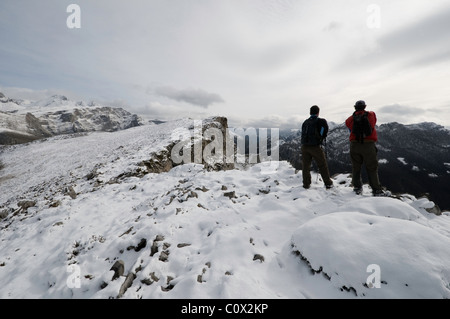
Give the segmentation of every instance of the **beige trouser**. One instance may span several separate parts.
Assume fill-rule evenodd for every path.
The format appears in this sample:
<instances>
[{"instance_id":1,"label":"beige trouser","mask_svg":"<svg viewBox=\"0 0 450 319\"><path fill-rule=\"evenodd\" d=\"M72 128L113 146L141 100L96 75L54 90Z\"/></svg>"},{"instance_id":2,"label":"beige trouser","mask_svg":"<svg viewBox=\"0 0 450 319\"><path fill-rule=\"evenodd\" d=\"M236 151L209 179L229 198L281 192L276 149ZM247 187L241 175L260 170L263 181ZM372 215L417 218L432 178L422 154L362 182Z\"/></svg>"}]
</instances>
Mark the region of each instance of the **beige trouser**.
<instances>
[{"instance_id":1,"label":"beige trouser","mask_svg":"<svg viewBox=\"0 0 450 319\"><path fill-rule=\"evenodd\" d=\"M377 150L375 142L363 142L365 143L353 142L350 143L350 154L352 165L352 183L354 188L362 188L362 179L361 174L362 166L365 165L369 181L372 191L381 190L382 188L380 184L378 173L378 165Z\"/></svg>"}]
</instances>

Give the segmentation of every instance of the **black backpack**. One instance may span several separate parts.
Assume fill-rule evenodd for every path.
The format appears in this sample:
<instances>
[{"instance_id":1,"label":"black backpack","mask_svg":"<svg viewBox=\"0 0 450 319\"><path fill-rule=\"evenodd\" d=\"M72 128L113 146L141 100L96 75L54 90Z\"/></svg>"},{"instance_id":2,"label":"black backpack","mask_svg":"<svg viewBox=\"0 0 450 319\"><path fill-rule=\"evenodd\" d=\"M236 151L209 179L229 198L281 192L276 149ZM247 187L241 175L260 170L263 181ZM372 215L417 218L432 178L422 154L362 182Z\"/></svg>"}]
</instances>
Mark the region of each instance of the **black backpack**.
<instances>
[{"instance_id":1,"label":"black backpack","mask_svg":"<svg viewBox=\"0 0 450 319\"><path fill-rule=\"evenodd\" d=\"M365 112L361 114L356 114L356 111L353 115L353 127L352 132L356 137L357 141L361 143L364 143L364 139L372 134L373 130L368 119L369 112Z\"/></svg>"},{"instance_id":2,"label":"black backpack","mask_svg":"<svg viewBox=\"0 0 450 319\"><path fill-rule=\"evenodd\" d=\"M310 118L305 121L302 126L302 130L301 143L304 145L321 145L327 134L327 127L320 125L319 118L317 117L315 118Z\"/></svg>"}]
</instances>

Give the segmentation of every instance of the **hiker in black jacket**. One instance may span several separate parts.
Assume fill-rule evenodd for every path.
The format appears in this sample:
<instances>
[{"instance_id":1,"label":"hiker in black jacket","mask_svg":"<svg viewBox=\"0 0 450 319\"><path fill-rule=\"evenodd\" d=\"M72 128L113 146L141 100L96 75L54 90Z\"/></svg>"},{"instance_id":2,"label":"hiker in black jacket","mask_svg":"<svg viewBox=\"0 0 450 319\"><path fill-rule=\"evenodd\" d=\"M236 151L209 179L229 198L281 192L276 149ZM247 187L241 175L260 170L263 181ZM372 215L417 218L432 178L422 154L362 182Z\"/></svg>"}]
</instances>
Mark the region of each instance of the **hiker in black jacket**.
<instances>
[{"instance_id":1,"label":"hiker in black jacket","mask_svg":"<svg viewBox=\"0 0 450 319\"><path fill-rule=\"evenodd\" d=\"M324 183L327 189L332 188L333 185L328 168L326 156L321 146L328 133L328 125L326 120L319 117L320 108L316 105L315 105L310 108L310 118L304 121L302 128L302 132L301 141L302 145L301 149L302 153L302 162L303 186L305 189L309 189L311 184L311 173L310 173L312 161L313 159L316 163Z\"/></svg>"}]
</instances>

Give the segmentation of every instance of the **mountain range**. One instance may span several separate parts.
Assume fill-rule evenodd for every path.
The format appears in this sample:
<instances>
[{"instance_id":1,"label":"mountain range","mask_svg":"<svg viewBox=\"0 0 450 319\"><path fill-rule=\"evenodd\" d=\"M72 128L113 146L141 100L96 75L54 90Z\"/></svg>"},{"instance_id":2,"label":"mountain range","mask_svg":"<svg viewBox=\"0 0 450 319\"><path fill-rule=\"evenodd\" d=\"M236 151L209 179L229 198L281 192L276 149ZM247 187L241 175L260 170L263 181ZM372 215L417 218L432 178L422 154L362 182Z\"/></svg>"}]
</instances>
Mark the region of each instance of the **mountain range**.
<instances>
[{"instance_id":1,"label":"mountain range","mask_svg":"<svg viewBox=\"0 0 450 319\"><path fill-rule=\"evenodd\" d=\"M426 196L437 203L442 210L450 210L450 154L450 131L444 127L434 123L423 123L406 125L394 122L377 126L378 138L377 149L378 147L379 170L380 182L393 193L408 193L419 197ZM330 130L324 146L327 156L330 174L351 173L352 169L349 154L349 129L343 124L330 123ZM289 161L297 169L301 170L301 132L297 130L281 130L280 135L280 159ZM364 180L367 184L367 177L363 170Z\"/></svg>"},{"instance_id":2,"label":"mountain range","mask_svg":"<svg viewBox=\"0 0 450 319\"><path fill-rule=\"evenodd\" d=\"M137 126L142 124L142 119L135 114L132 114L122 108L112 107L99 105L93 102L73 101L62 95L54 95L43 100L35 101L8 98L4 94L0 93L0 145L11 145L24 143L43 138L47 138L53 136L67 134L81 134L94 131L104 131L111 132Z\"/></svg>"}]
</instances>

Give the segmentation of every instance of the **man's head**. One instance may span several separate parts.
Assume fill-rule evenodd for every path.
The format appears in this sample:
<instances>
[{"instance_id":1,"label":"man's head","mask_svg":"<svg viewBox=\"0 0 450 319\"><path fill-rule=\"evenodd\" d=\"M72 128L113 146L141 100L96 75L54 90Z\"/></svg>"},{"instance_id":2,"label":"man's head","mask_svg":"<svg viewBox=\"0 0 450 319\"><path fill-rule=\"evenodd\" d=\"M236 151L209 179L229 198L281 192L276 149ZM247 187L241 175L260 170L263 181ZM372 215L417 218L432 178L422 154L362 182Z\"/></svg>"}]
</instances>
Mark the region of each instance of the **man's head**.
<instances>
[{"instance_id":1,"label":"man's head","mask_svg":"<svg viewBox=\"0 0 450 319\"><path fill-rule=\"evenodd\" d=\"M316 105L315 105L311 107L310 110L310 115L318 115L320 111L320 108Z\"/></svg>"},{"instance_id":2,"label":"man's head","mask_svg":"<svg viewBox=\"0 0 450 319\"><path fill-rule=\"evenodd\" d=\"M360 100L356 102L354 107L356 111L360 111L365 110L366 106L366 105L365 101L361 100Z\"/></svg>"}]
</instances>

